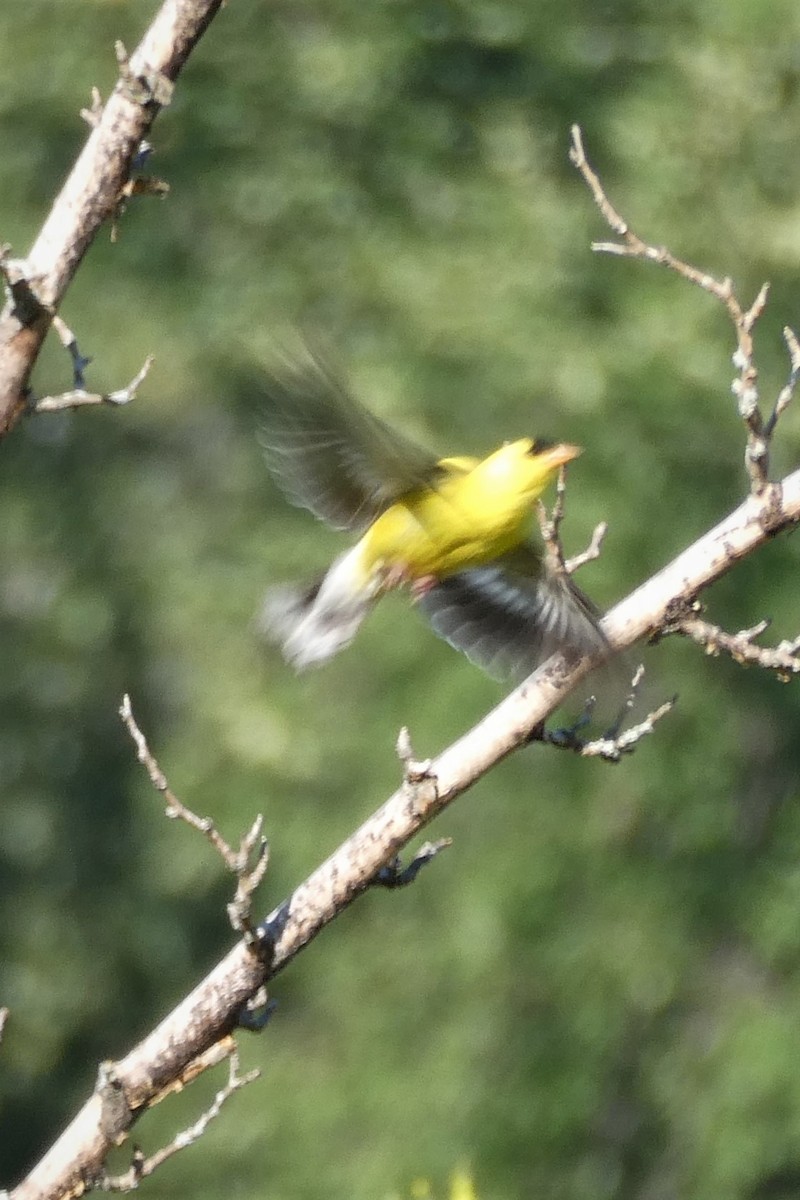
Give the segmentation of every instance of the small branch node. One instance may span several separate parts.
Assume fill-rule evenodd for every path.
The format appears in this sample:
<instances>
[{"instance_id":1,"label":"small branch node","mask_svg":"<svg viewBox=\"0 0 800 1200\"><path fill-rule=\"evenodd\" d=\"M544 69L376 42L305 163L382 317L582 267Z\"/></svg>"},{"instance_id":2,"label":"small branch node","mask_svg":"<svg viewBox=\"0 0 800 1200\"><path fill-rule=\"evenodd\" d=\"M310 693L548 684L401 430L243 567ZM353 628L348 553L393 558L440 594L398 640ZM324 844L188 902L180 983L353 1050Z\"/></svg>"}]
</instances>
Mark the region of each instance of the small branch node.
<instances>
[{"instance_id":1,"label":"small branch node","mask_svg":"<svg viewBox=\"0 0 800 1200\"><path fill-rule=\"evenodd\" d=\"M104 108L100 92L97 87L92 87L91 92L91 107L80 109L80 117L92 128L97 128L101 120Z\"/></svg>"},{"instance_id":2,"label":"small branch node","mask_svg":"<svg viewBox=\"0 0 800 1200\"><path fill-rule=\"evenodd\" d=\"M120 72L120 80L117 86L129 100L144 107L152 105L165 108L171 101L174 89L174 85L170 79L161 72L153 71L137 74L132 70L129 57L123 43L119 39L115 44L115 52Z\"/></svg>"},{"instance_id":3,"label":"small branch node","mask_svg":"<svg viewBox=\"0 0 800 1200\"><path fill-rule=\"evenodd\" d=\"M99 1064L95 1088L101 1106L100 1123L104 1136L116 1145L120 1145L132 1123L133 1115L127 1100L122 1083L117 1074L116 1064L108 1060Z\"/></svg>"},{"instance_id":4,"label":"small branch node","mask_svg":"<svg viewBox=\"0 0 800 1200\"><path fill-rule=\"evenodd\" d=\"M408 728L404 726L399 732L396 744L396 752L404 770L404 782L413 787L425 782L436 782L435 775L431 772L431 759L419 760L414 756Z\"/></svg>"}]
</instances>

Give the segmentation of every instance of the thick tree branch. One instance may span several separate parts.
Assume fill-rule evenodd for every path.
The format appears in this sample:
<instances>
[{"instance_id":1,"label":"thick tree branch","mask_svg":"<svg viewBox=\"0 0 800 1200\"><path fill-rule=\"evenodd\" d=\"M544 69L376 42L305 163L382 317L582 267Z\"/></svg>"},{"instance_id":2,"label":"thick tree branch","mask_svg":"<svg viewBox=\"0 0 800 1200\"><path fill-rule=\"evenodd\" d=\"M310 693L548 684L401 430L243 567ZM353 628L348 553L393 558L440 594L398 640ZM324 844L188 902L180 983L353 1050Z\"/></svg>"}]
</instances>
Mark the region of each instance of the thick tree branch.
<instances>
[{"instance_id":1,"label":"thick tree branch","mask_svg":"<svg viewBox=\"0 0 800 1200\"><path fill-rule=\"evenodd\" d=\"M155 1030L114 1067L114 1078L122 1089L130 1123L201 1054L235 1028L247 1000L373 882L376 876L425 825L504 757L527 742L531 734L588 674L588 663L566 672L557 660L550 660L453 745L411 773L407 767L401 787L264 921L259 930L264 944L260 955L241 941ZM800 522L800 469L762 496L750 495L743 504L618 605L606 617L603 625L612 644L621 649L660 629L696 595L775 534ZM96 1091L47 1154L10 1196L15 1200L46 1200L83 1194L86 1179L96 1178L113 1143L103 1119L102 1096Z\"/></svg>"},{"instance_id":2,"label":"thick tree branch","mask_svg":"<svg viewBox=\"0 0 800 1200\"><path fill-rule=\"evenodd\" d=\"M10 430L26 408L29 376L53 318L84 255L103 222L114 215L129 178L132 163L147 132L169 96L170 87L224 0L166 0L132 57L120 56L120 77L26 259L10 260L6 249L0 257L0 271L6 280L7 300L0 317L0 439Z\"/></svg>"}]
</instances>

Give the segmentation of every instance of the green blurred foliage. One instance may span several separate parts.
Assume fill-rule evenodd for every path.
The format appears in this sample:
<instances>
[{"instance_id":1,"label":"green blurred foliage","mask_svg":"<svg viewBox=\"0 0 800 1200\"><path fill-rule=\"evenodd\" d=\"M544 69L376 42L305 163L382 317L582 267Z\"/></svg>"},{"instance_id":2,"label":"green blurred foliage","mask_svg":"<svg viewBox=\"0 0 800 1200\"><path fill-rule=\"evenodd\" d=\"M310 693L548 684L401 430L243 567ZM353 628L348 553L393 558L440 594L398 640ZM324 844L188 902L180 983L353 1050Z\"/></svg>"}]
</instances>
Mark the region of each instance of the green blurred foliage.
<instances>
[{"instance_id":1,"label":"green blurred foliage","mask_svg":"<svg viewBox=\"0 0 800 1200\"><path fill-rule=\"evenodd\" d=\"M260 463L245 367L298 325L322 337L375 409L444 452L478 452L530 432L566 437L588 448L570 476L567 549L581 549L598 519L611 522L604 554L580 579L602 605L620 598L741 500L743 435L730 394L732 331L712 299L652 266L591 256L589 239L606 235L585 188L567 162L569 124L576 119L612 196L641 235L736 281L746 303L767 278L773 294L757 335L765 404L787 376L780 326L797 323L800 246L800 18L796 5L693 0L531 3L521 0L332 0L262 5L240 0L221 11L155 128L152 169L171 183L169 198L134 202L113 245L105 234L92 249L62 308L93 361L91 386L118 388L153 351L156 366L131 407L27 419L0 452L0 1000L13 1010L0 1060L0 1178L10 1184L36 1159L90 1088L98 1059L120 1055L190 988L232 940L223 915L229 884L202 840L164 819L115 713L125 690L176 792L234 839L263 810L274 853L262 909L274 905L397 784L394 737L407 722L418 754L434 753L480 716L503 692L434 638L401 601L386 601L345 656L300 680L257 645L251 623L266 583L316 571L343 543L281 500ZM800 1187L798 1033L800 1027L799 708L797 689L670 641L649 654L652 698L679 692L677 712L618 769L534 747L499 767L436 824L456 844L406 892L364 897L276 982L281 1009L263 1038L243 1041L245 1064L262 1066L262 1081L234 1099L200 1145L172 1161L153 1184L161 1195L364 1199L408 1194L421 1177L440 1195L460 1162L481 1198L793 1197ZM77 110L114 82L113 39L134 46L148 14L129 0L32 1L0 8L0 237L25 253L86 133ZM708 593L711 617L732 629L772 615L776 639L797 633L797 541L780 538ZM205 1080L145 1119L136 1138L152 1149L194 1119L216 1083ZM48 347L34 377L40 394L69 386L64 353ZM774 452L777 472L797 462L800 418L787 413Z\"/></svg>"}]
</instances>

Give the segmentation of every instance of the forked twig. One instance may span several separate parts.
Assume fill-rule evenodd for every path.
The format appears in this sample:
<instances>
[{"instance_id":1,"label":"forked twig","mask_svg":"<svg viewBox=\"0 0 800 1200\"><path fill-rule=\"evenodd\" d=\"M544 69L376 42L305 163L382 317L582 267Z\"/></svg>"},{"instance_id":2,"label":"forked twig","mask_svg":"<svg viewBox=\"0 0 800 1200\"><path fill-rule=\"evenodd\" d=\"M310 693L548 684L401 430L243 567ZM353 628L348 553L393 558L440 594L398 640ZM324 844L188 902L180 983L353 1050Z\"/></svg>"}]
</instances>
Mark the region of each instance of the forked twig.
<instances>
[{"instance_id":1,"label":"forked twig","mask_svg":"<svg viewBox=\"0 0 800 1200\"><path fill-rule=\"evenodd\" d=\"M269 844L262 834L263 818L259 813L250 829L242 838L238 849L233 849L221 835L210 818L199 816L181 802L171 789L136 722L132 712L130 697L125 694L119 712L137 748L138 759L145 768L154 787L161 795L165 803L165 815L171 819L180 819L205 836L222 859L226 866L237 878L237 887L234 899L228 906L228 915L234 930L243 934L247 942L256 948L260 941L250 919L253 894L263 879L269 860Z\"/></svg>"},{"instance_id":2,"label":"forked twig","mask_svg":"<svg viewBox=\"0 0 800 1200\"><path fill-rule=\"evenodd\" d=\"M680 634L687 637L705 649L707 654L715 657L724 652L740 665L754 665L775 672L782 681L787 682L795 675L800 674L800 637L784 640L774 647L759 646L754 643L770 626L770 621L766 618L750 628L732 634L701 618L702 606L696 601L664 626L659 635Z\"/></svg>"},{"instance_id":3,"label":"forked twig","mask_svg":"<svg viewBox=\"0 0 800 1200\"><path fill-rule=\"evenodd\" d=\"M753 329L767 302L769 285L765 283L749 308L745 309L739 301L730 278L719 279L676 257L664 246L658 247L647 243L634 232L609 199L599 177L586 158L579 126L572 125L572 140L569 157L586 182L605 221L620 240L615 242L592 242L592 249L597 252L642 259L666 267L718 299L726 308L734 327L737 345L733 360L738 373L731 386L737 400L739 412L747 431L745 462L752 494L759 495L771 486L769 479L769 446L778 418L791 400L800 370L800 348L792 330L785 328L784 334L791 365L789 380L779 395L768 419L764 419L759 405L758 374L754 359Z\"/></svg>"},{"instance_id":4,"label":"forked twig","mask_svg":"<svg viewBox=\"0 0 800 1200\"><path fill-rule=\"evenodd\" d=\"M92 1181L94 1188L108 1192L124 1193L136 1190L142 1180L150 1176L167 1161L180 1151L196 1143L210 1124L219 1114L226 1101L237 1091L251 1083L260 1076L260 1070L254 1069L243 1075L239 1073L238 1054L234 1046L226 1051L229 1062L229 1077L227 1082L216 1094L210 1106L193 1124L176 1135L171 1142L150 1156L146 1156L140 1148L135 1147L130 1168L125 1173L115 1176L104 1173Z\"/></svg>"},{"instance_id":5,"label":"forked twig","mask_svg":"<svg viewBox=\"0 0 800 1200\"><path fill-rule=\"evenodd\" d=\"M672 697L652 711L640 722L624 730L622 726L635 705L644 675L644 667L640 665L634 674L628 694L616 719L605 733L598 738L585 738L582 733L589 725L595 705L595 697L590 697L577 721L571 726L555 730L537 729L533 739L558 748L570 750L582 757L598 757L607 762L618 764L624 755L632 753L641 740L653 732L655 727L675 706L678 697Z\"/></svg>"}]
</instances>

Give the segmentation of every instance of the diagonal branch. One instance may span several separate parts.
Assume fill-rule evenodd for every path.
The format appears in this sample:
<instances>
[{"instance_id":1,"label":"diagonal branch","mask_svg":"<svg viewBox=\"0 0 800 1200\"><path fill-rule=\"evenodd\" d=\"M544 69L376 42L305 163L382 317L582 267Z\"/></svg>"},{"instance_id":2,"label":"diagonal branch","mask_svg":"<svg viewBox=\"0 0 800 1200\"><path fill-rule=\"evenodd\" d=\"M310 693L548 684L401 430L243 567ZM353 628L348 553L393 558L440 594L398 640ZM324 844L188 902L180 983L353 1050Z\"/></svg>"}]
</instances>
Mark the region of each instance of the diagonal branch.
<instances>
[{"instance_id":1,"label":"diagonal branch","mask_svg":"<svg viewBox=\"0 0 800 1200\"><path fill-rule=\"evenodd\" d=\"M587 675L591 665L584 662L568 672L558 658L550 660L449 748L405 778L397 791L264 921L259 930L264 951L259 956L242 940L150 1035L114 1066L114 1077L123 1090L130 1122L191 1062L237 1025L243 1006L265 981L280 972L325 926L369 888L379 871L433 818L503 758L527 742L531 734ZM657 630L698 593L776 533L800 523L800 469L776 485L781 505L776 511L773 495L749 496L744 503L617 606L605 617L604 628L613 646L622 649ZM82 1193L85 1179L96 1177L113 1143L102 1121L102 1104L95 1092L34 1170L10 1195L12 1200L48 1200Z\"/></svg>"}]
</instances>

